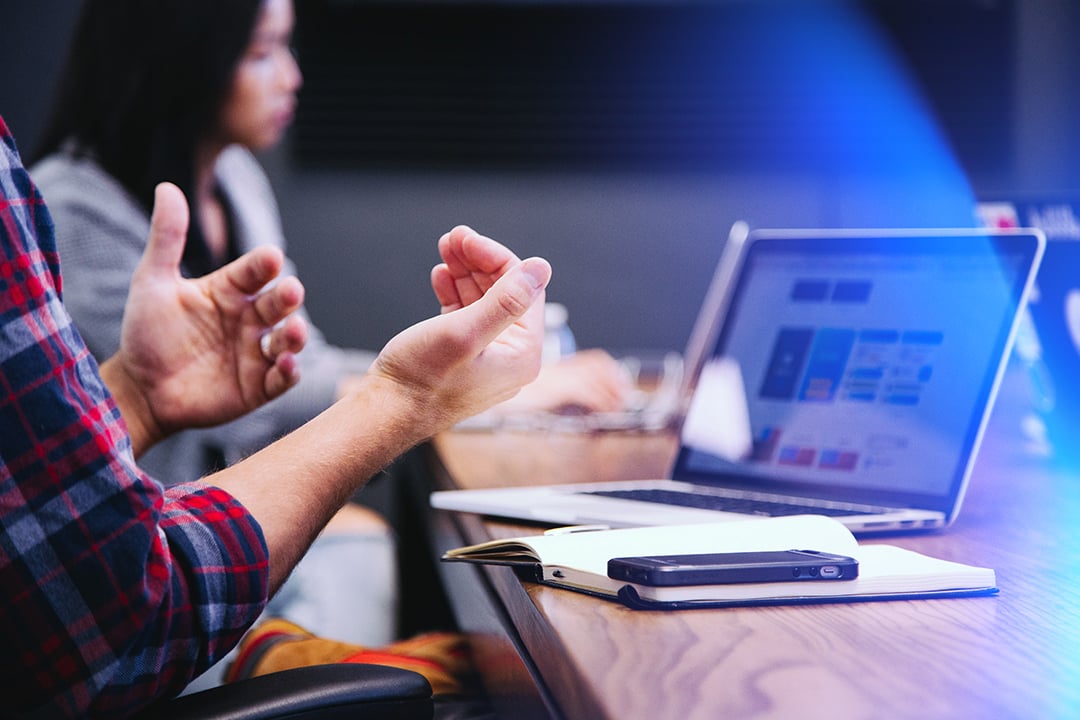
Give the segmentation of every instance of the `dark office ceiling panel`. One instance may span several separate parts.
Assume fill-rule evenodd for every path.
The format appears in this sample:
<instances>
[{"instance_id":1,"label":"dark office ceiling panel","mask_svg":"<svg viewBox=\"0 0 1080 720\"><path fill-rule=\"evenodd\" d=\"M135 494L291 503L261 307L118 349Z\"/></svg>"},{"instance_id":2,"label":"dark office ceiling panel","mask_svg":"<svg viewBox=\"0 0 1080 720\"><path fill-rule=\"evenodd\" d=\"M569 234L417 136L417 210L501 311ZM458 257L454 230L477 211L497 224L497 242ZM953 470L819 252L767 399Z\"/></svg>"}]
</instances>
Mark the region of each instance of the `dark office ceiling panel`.
<instances>
[{"instance_id":1,"label":"dark office ceiling panel","mask_svg":"<svg viewBox=\"0 0 1080 720\"><path fill-rule=\"evenodd\" d=\"M599 6L523 6L455 4L432 6L359 4L347 8L326 0L300 2L300 53L306 77L296 135L296 153L304 162L423 165L633 165L665 158L682 161L709 148L702 133L716 122L731 123L723 99L709 87L709 39L690 15L711 14L706 10L673 13L664 8Z\"/></svg>"},{"instance_id":2,"label":"dark office ceiling panel","mask_svg":"<svg viewBox=\"0 0 1080 720\"><path fill-rule=\"evenodd\" d=\"M345 0L304 0L298 3L298 48L306 79L292 145L295 159L303 165L325 167L504 167L533 168L759 170L819 162L821 109L811 107L820 90L810 81L786 83L773 60L788 49L762 41L761 29L785 3L754 1L659 3L631 2L490 3L352 2ZM989 144L1005 150L1009 144L1011 48L1009 5L974 1L878 0L866 4L869 14L905 52L966 164L1008 162L1008 151L992 157L981 151ZM804 14L816 3L794 2ZM829 52L827 37L819 51Z\"/></svg>"},{"instance_id":3,"label":"dark office ceiling panel","mask_svg":"<svg viewBox=\"0 0 1080 720\"><path fill-rule=\"evenodd\" d=\"M1016 11L1014 3L1001 0L874 0L865 4L869 12L895 41L895 45L921 84L964 167L972 175L1008 175L1012 170L1015 121L1015 90L1017 63Z\"/></svg>"}]
</instances>

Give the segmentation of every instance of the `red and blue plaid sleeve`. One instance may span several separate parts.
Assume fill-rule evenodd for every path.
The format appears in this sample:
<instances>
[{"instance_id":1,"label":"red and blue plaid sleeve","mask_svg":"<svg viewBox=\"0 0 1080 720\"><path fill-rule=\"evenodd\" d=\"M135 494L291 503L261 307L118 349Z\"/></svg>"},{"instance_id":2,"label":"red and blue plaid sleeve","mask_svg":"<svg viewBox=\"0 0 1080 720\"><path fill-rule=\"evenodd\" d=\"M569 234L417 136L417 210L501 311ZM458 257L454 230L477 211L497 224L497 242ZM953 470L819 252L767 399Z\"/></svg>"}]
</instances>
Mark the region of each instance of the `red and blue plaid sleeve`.
<instances>
[{"instance_id":1,"label":"red and blue plaid sleeve","mask_svg":"<svg viewBox=\"0 0 1080 720\"><path fill-rule=\"evenodd\" d=\"M233 647L265 605L268 582L267 550L258 524L236 500L220 489L194 484L165 489L136 468L126 426L91 357L61 303L59 266L49 214L19 159L8 130L0 118L0 684L4 715L43 717L125 717L159 698L179 692L190 680Z\"/></svg>"}]
</instances>

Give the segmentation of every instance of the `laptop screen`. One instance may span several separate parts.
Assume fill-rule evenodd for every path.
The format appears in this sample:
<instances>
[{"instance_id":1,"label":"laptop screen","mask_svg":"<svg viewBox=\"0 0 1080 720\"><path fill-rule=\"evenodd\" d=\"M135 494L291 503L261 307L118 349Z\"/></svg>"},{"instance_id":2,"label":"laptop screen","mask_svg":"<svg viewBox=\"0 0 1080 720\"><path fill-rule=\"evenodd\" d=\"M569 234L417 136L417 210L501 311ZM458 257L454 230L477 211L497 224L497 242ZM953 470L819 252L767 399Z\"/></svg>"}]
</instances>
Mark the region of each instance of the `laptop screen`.
<instances>
[{"instance_id":1,"label":"laptop screen","mask_svg":"<svg viewBox=\"0 0 1080 720\"><path fill-rule=\"evenodd\" d=\"M970 468L1016 325L1017 315L1042 249L1042 237L1028 232L944 231L790 233L775 231L751 234L711 353L701 370L683 427L683 446L675 468L676 479L819 497L952 511ZM739 369L750 422L752 449L732 460L713 441L717 399L716 378L731 376L717 370L732 366Z\"/></svg>"}]
</instances>

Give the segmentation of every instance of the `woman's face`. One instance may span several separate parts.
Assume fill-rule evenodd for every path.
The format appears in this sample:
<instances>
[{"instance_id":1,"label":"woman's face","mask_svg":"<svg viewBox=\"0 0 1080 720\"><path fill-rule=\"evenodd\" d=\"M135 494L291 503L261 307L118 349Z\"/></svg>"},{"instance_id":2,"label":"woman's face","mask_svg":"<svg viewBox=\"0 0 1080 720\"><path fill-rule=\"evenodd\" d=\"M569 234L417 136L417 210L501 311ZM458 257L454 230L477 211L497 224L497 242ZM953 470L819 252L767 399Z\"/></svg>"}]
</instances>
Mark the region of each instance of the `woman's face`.
<instances>
[{"instance_id":1,"label":"woman's face","mask_svg":"<svg viewBox=\"0 0 1080 720\"><path fill-rule=\"evenodd\" d=\"M296 103L296 94L302 83L302 77L290 47L294 23L293 0L264 0L251 40L234 73L230 92L223 107L220 124L221 140L225 143L239 143L253 150L264 149L277 143L292 120Z\"/></svg>"}]
</instances>

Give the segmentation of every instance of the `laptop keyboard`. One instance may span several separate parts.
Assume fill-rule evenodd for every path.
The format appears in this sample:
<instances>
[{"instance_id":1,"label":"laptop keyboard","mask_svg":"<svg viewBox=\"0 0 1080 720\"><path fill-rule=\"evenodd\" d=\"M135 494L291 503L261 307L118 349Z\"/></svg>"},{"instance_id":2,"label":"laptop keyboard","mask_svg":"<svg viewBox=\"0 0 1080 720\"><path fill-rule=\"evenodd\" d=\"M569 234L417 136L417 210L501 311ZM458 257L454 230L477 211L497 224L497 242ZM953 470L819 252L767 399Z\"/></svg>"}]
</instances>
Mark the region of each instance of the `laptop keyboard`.
<instances>
[{"instance_id":1,"label":"laptop keyboard","mask_svg":"<svg viewBox=\"0 0 1080 720\"><path fill-rule=\"evenodd\" d=\"M771 517L811 513L837 517L864 514L877 508L864 508L833 506L810 506L756 499L682 492L660 489L592 491L586 494L712 510L767 516Z\"/></svg>"}]
</instances>

